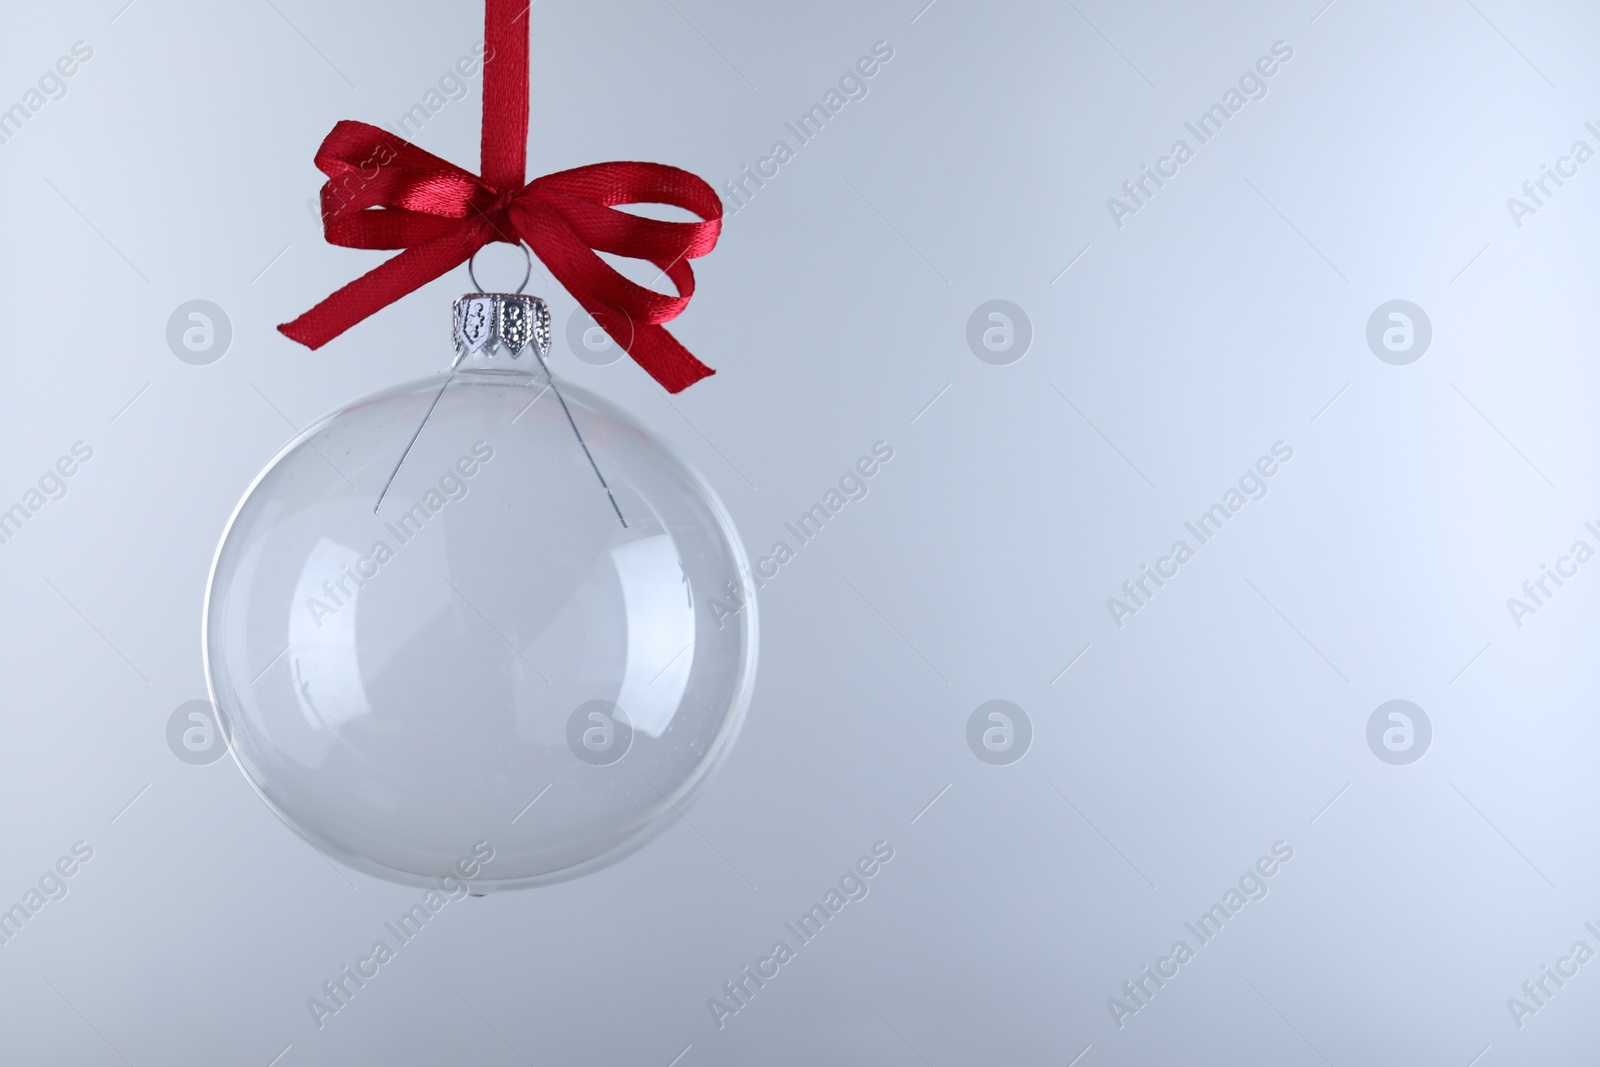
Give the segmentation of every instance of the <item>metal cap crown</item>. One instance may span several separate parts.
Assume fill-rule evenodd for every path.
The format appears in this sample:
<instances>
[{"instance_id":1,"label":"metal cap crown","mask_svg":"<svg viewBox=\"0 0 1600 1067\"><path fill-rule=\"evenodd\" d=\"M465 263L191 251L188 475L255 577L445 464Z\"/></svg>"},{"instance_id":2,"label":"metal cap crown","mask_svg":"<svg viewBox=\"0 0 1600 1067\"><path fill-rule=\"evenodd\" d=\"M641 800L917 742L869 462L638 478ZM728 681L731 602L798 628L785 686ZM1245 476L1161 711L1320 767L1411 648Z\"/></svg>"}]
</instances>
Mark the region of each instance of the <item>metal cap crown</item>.
<instances>
[{"instance_id":1,"label":"metal cap crown","mask_svg":"<svg viewBox=\"0 0 1600 1067\"><path fill-rule=\"evenodd\" d=\"M476 353L487 346L487 355L502 352L515 359L531 344L537 345L537 354L542 357L548 353L551 341L551 316L547 305L539 297L501 293L471 293L460 298L453 304L453 337L458 350L464 354Z\"/></svg>"}]
</instances>

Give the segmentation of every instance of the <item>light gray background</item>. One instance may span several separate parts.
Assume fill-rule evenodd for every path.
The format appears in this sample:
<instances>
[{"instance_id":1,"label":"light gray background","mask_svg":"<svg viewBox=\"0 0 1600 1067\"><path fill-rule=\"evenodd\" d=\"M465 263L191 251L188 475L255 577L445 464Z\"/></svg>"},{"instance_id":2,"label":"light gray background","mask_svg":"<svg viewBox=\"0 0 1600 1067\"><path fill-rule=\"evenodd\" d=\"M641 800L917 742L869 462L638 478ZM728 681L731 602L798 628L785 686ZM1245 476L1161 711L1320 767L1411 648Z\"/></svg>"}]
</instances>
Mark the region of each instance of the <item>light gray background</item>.
<instances>
[{"instance_id":1,"label":"light gray background","mask_svg":"<svg viewBox=\"0 0 1600 1067\"><path fill-rule=\"evenodd\" d=\"M1595 330L1600 162L1591 162L1519 229L1505 203L1600 118L1600 13L1591 4L1497 0L1169 3L541 1L534 5L530 175L613 158L667 161L723 186L880 39L895 59L734 218L675 332L719 374L672 399L628 361L589 367L556 342L558 370L630 407L706 472L758 553L879 438L897 451L870 488L763 591L759 686L738 748L683 822L613 869L562 886L453 904L320 1031L305 1002L420 895L335 868L270 815L229 760L193 768L167 749L167 716L204 692L198 626L207 571L224 522L253 475L294 431L362 393L445 365L447 302L467 287L458 271L311 354L272 330L383 257L326 246L309 211L315 146L336 119L393 122L481 37L482 7L470 2L100 0L7 7L0 36L1 107L81 38L95 56L0 152L6 388L0 392L0 498L9 506L79 438L95 457L0 553L6 738L0 750L0 900L9 905L80 838L95 856L0 954L0 1062L23 1064L671 1063L1448 1065L1590 1063L1600 1032L1600 963L1591 962L1519 1030L1505 1004L1600 919L1595 823L1598 562L1517 628L1504 603L1598 519ZM870 889L720 1031L705 1004L879 839L897 851ZM1281 438L1295 458L1120 631L1104 603ZM1280 838L1296 858L1120 1031L1105 1004ZM1279 39L1295 50L1269 87L1120 230L1105 205ZM1433 321L1432 348L1409 367L1380 362L1364 341L1368 315L1391 298L1416 301ZM1414 700L1433 721L1432 749L1409 767L1382 763L1366 745L1367 717L1389 699ZM991 298L1023 306L1036 334L1024 360L993 367L967 349L967 316ZM209 367L180 362L164 340L169 313L196 297L227 309L233 347ZM1026 759L992 767L966 747L968 715L993 698L1024 707L1035 733ZM428 149L476 170L480 103L477 80L416 138ZM538 271L560 328L575 304Z\"/></svg>"}]
</instances>

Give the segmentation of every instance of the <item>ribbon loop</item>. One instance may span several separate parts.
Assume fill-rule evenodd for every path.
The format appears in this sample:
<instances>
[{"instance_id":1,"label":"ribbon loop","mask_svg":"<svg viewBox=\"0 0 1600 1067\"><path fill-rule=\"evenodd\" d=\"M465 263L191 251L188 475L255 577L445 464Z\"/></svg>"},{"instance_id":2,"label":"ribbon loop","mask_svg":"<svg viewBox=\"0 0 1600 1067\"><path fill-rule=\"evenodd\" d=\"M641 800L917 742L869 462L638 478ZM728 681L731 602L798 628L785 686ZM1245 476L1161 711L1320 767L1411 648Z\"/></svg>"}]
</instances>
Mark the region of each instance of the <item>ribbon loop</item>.
<instances>
[{"instance_id":1,"label":"ribbon loop","mask_svg":"<svg viewBox=\"0 0 1600 1067\"><path fill-rule=\"evenodd\" d=\"M723 205L709 184L687 171L657 163L615 162L578 167L524 182L528 111L527 31L518 25L528 9L513 0L487 0L482 164L484 176L474 175L381 128L350 120L338 122L319 148L314 163L329 177L320 193L325 237L331 244L363 249L402 249L399 255L343 287L297 319L278 327L287 337L315 349L386 306L462 264L488 242L526 243L559 281L636 362L673 394L713 373L660 326L685 310L696 286L689 260L712 251L720 234ZM677 289L674 297L632 282L599 257L598 252L652 262ZM662 221L619 210L619 205L659 203L694 213L699 222Z\"/></svg>"}]
</instances>

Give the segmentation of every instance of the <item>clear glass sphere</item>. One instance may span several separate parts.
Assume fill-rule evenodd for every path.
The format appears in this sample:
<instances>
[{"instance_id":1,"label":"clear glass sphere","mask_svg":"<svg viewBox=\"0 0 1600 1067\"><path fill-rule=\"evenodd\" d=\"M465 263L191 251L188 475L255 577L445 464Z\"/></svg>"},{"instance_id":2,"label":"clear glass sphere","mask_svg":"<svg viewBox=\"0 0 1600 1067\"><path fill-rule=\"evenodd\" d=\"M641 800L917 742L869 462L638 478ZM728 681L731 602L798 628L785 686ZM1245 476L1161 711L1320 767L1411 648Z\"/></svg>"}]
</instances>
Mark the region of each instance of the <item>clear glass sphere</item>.
<instances>
[{"instance_id":1,"label":"clear glass sphere","mask_svg":"<svg viewBox=\"0 0 1600 1067\"><path fill-rule=\"evenodd\" d=\"M449 377L411 382L360 400L307 431L274 459L239 504L217 553L208 594L204 638L208 678L235 758L264 801L313 844L352 867L402 883L431 885L484 842L494 853L471 880L474 893L567 879L616 861L668 825L733 741L748 702L756 659L756 606L745 590L746 559L726 511L704 482L621 410L582 389L549 379L532 353L518 359L471 360Z\"/></svg>"}]
</instances>

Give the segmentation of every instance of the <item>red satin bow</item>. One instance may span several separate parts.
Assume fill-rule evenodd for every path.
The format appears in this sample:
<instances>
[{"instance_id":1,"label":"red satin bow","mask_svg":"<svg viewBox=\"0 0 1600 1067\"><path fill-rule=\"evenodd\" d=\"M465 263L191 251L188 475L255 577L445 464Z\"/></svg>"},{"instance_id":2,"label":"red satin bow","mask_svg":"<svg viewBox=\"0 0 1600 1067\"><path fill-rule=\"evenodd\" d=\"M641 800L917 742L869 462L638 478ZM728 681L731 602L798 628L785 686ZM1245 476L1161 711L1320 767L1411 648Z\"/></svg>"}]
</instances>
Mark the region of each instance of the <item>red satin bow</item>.
<instances>
[{"instance_id":1,"label":"red satin bow","mask_svg":"<svg viewBox=\"0 0 1600 1067\"><path fill-rule=\"evenodd\" d=\"M602 327L661 385L674 394L712 373L660 325L683 312L694 292L694 275L687 260L711 252L720 234L722 203L709 185L692 173L656 163L607 162L550 174L524 184L528 119L528 32L517 25L528 11L524 0L487 0L481 178L379 128L355 121L340 121L320 146L314 162L329 178L321 193L325 238L345 247L406 250L341 289L279 331L314 350L382 308L460 265L487 243L523 241ZM676 285L674 298L634 284L604 262L596 251L651 261ZM613 209L617 204L662 203L688 210L705 221L690 223L656 221Z\"/></svg>"}]
</instances>

